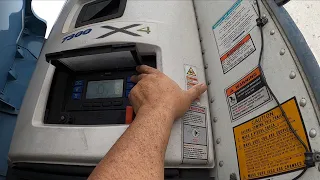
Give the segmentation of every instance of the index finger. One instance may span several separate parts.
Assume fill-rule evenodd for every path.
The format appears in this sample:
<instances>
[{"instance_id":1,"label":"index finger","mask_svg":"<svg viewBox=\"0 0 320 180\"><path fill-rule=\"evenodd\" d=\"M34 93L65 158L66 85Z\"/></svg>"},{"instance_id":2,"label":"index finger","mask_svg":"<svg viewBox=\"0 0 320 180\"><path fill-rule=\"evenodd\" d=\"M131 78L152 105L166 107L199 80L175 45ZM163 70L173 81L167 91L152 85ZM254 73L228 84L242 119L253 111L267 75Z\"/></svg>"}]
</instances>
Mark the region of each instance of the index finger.
<instances>
[{"instance_id":1,"label":"index finger","mask_svg":"<svg viewBox=\"0 0 320 180\"><path fill-rule=\"evenodd\" d=\"M157 73L160 72L156 69L146 65L140 65L142 66L137 66L136 70L140 73L147 74Z\"/></svg>"}]
</instances>

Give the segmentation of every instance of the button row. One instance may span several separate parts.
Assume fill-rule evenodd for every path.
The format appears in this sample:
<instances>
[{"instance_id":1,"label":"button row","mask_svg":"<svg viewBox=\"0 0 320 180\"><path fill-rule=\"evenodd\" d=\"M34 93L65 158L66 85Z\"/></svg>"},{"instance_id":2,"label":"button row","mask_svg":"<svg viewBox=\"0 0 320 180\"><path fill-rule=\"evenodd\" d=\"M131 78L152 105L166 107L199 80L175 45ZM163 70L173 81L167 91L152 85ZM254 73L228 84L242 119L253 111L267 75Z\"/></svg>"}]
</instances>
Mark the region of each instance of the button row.
<instances>
[{"instance_id":1,"label":"button row","mask_svg":"<svg viewBox=\"0 0 320 180\"><path fill-rule=\"evenodd\" d=\"M123 101L116 101L110 102L112 101L106 101L108 102L98 103L100 102L90 103L83 103L82 106L85 107L99 107L103 106L104 107L108 107L113 105L114 106L121 106L123 103Z\"/></svg>"},{"instance_id":2,"label":"button row","mask_svg":"<svg viewBox=\"0 0 320 180\"><path fill-rule=\"evenodd\" d=\"M126 97L128 97L131 90L135 85L136 84L131 81L131 77L127 77L126 88L126 92L125 93Z\"/></svg>"},{"instance_id":3,"label":"button row","mask_svg":"<svg viewBox=\"0 0 320 180\"><path fill-rule=\"evenodd\" d=\"M84 80L78 80L74 82L72 97L73 100L80 100L81 98L81 93L83 92Z\"/></svg>"}]
</instances>

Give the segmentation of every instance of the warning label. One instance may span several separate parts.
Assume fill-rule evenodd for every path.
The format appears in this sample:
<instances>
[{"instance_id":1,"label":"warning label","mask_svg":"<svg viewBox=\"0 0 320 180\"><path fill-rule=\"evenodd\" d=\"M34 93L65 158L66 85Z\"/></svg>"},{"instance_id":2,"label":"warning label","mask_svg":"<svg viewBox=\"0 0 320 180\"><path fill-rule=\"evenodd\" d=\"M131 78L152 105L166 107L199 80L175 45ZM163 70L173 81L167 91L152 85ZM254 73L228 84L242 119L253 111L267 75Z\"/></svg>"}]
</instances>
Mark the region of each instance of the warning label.
<instances>
[{"instance_id":1,"label":"warning label","mask_svg":"<svg viewBox=\"0 0 320 180\"><path fill-rule=\"evenodd\" d=\"M253 53L256 49L251 38L250 34L246 35L241 41L225 54L222 56L220 58L221 63L223 71L224 74L228 72L244 60Z\"/></svg>"},{"instance_id":2,"label":"warning label","mask_svg":"<svg viewBox=\"0 0 320 180\"><path fill-rule=\"evenodd\" d=\"M261 73L258 67L254 70L226 89L225 92L226 96L232 121L234 121L255 110L272 100L272 96L269 93L265 84L262 80Z\"/></svg>"},{"instance_id":3,"label":"warning label","mask_svg":"<svg viewBox=\"0 0 320 180\"><path fill-rule=\"evenodd\" d=\"M183 163L192 163L196 161L198 163L207 163L208 156L207 143L207 136L206 113L206 109L203 107L195 106L191 106L187 112L185 114L182 119L183 119Z\"/></svg>"},{"instance_id":4,"label":"warning label","mask_svg":"<svg viewBox=\"0 0 320 180\"><path fill-rule=\"evenodd\" d=\"M236 145L240 176L242 180L254 179L272 176L282 173L288 173L300 169L304 167L304 155L305 149L291 131L283 116L279 107L277 107L261 115L233 128L235 141ZM282 104L282 106L288 117L293 127L301 138L309 148L310 146L306 136L306 132L300 112L297 105L296 99L293 98Z\"/></svg>"},{"instance_id":5,"label":"warning label","mask_svg":"<svg viewBox=\"0 0 320 180\"><path fill-rule=\"evenodd\" d=\"M194 86L195 85L199 83L197 75L196 67L194 66L188 65L184 65L184 69L186 81L185 80L186 84L186 90L188 90ZM198 104L200 103L200 99L198 98L192 103Z\"/></svg>"},{"instance_id":6,"label":"warning label","mask_svg":"<svg viewBox=\"0 0 320 180\"><path fill-rule=\"evenodd\" d=\"M196 68L195 66L185 65L184 66L186 81L186 88L187 90L194 86L195 85L199 83L198 80L197 75Z\"/></svg>"},{"instance_id":7,"label":"warning label","mask_svg":"<svg viewBox=\"0 0 320 180\"><path fill-rule=\"evenodd\" d=\"M249 33L256 25L256 20L258 17L254 9L249 1L238 0L218 21L218 22L212 27L218 49L223 70L224 74L231 70L233 68L240 63L255 51L254 45Z\"/></svg>"},{"instance_id":8,"label":"warning label","mask_svg":"<svg viewBox=\"0 0 320 180\"><path fill-rule=\"evenodd\" d=\"M184 144L183 151L183 157L189 159L194 159L207 160L207 147L205 146L190 144Z\"/></svg>"}]
</instances>

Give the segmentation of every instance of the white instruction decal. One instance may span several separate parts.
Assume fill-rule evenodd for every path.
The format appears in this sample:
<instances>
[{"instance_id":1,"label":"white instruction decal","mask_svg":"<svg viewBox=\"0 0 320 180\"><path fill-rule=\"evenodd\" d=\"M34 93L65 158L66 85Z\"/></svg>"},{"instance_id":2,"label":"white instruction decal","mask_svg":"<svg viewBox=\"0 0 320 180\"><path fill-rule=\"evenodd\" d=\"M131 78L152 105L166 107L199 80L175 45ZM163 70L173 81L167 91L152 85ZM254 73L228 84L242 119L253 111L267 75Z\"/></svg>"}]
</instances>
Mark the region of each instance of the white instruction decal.
<instances>
[{"instance_id":1,"label":"white instruction decal","mask_svg":"<svg viewBox=\"0 0 320 180\"><path fill-rule=\"evenodd\" d=\"M243 77L238 81L232 85L226 88L225 92L227 100L232 121L234 121L259 108L272 100L272 98L265 84L262 80L261 73L258 67Z\"/></svg>"},{"instance_id":2,"label":"white instruction decal","mask_svg":"<svg viewBox=\"0 0 320 180\"><path fill-rule=\"evenodd\" d=\"M223 73L225 74L239 64L253 53L256 49L252 40L250 34L249 34L242 39L242 40L226 53L220 57L221 65L222 65Z\"/></svg>"},{"instance_id":3,"label":"white instruction decal","mask_svg":"<svg viewBox=\"0 0 320 180\"><path fill-rule=\"evenodd\" d=\"M218 21L218 22L212 26L219 53L221 58L227 54L232 60L229 62L230 66L224 66L222 63L224 73L226 73L242 61L252 53L256 49L249 43L252 43L251 39L251 36L248 40L248 36L244 41L244 39L249 33L256 25L256 20L258 17L254 9L249 1L238 0ZM244 48L243 45L247 45ZM230 56L231 54L233 54L231 58Z\"/></svg>"},{"instance_id":4,"label":"white instruction decal","mask_svg":"<svg viewBox=\"0 0 320 180\"><path fill-rule=\"evenodd\" d=\"M183 163L199 163L203 164L207 163L208 156L207 135L206 111L207 110L203 107L195 106L192 105L182 118L183 122Z\"/></svg>"}]
</instances>

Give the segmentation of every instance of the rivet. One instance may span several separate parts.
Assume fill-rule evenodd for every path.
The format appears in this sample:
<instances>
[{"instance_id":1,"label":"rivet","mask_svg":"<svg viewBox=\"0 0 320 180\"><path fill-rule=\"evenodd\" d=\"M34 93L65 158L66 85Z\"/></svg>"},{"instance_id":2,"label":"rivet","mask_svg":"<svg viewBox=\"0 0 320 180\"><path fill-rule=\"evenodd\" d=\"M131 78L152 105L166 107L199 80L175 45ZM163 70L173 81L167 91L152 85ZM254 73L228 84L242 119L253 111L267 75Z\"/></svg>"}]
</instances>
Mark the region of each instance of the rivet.
<instances>
[{"instance_id":1,"label":"rivet","mask_svg":"<svg viewBox=\"0 0 320 180\"><path fill-rule=\"evenodd\" d=\"M209 64L205 63L204 68L207 69L208 69L208 65Z\"/></svg>"},{"instance_id":2,"label":"rivet","mask_svg":"<svg viewBox=\"0 0 320 180\"><path fill-rule=\"evenodd\" d=\"M307 101L306 100L305 98L302 98L299 103L301 107L302 105L302 107L306 106Z\"/></svg>"},{"instance_id":3,"label":"rivet","mask_svg":"<svg viewBox=\"0 0 320 180\"><path fill-rule=\"evenodd\" d=\"M216 141L217 144L220 144L221 140L219 137Z\"/></svg>"},{"instance_id":4,"label":"rivet","mask_svg":"<svg viewBox=\"0 0 320 180\"><path fill-rule=\"evenodd\" d=\"M207 85L210 85L211 84L211 80L210 79L207 83Z\"/></svg>"},{"instance_id":5,"label":"rivet","mask_svg":"<svg viewBox=\"0 0 320 180\"><path fill-rule=\"evenodd\" d=\"M230 180L237 180L237 176L236 173L231 173L230 176Z\"/></svg>"},{"instance_id":6,"label":"rivet","mask_svg":"<svg viewBox=\"0 0 320 180\"><path fill-rule=\"evenodd\" d=\"M254 3L256 6L257 2L256 0L252 2Z\"/></svg>"},{"instance_id":7,"label":"rivet","mask_svg":"<svg viewBox=\"0 0 320 180\"><path fill-rule=\"evenodd\" d=\"M285 53L285 49L281 49L280 51L280 55L284 55Z\"/></svg>"},{"instance_id":8,"label":"rivet","mask_svg":"<svg viewBox=\"0 0 320 180\"><path fill-rule=\"evenodd\" d=\"M63 120L65 119L65 116L61 116L60 119Z\"/></svg>"},{"instance_id":9,"label":"rivet","mask_svg":"<svg viewBox=\"0 0 320 180\"><path fill-rule=\"evenodd\" d=\"M309 132L309 136L312 138L316 137L317 133L317 132L313 127Z\"/></svg>"},{"instance_id":10,"label":"rivet","mask_svg":"<svg viewBox=\"0 0 320 180\"><path fill-rule=\"evenodd\" d=\"M224 164L224 162L222 161L221 162L220 160L219 165L221 168Z\"/></svg>"},{"instance_id":11,"label":"rivet","mask_svg":"<svg viewBox=\"0 0 320 180\"><path fill-rule=\"evenodd\" d=\"M216 117L214 117L213 120L213 122L217 122L218 118Z\"/></svg>"},{"instance_id":12,"label":"rivet","mask_svg":"<svg viewBox=\"0 0 320 180\"><path fill-rule=\"evenodd\" d=\"M263 14L262 17L265 18L266 18L266 14Z\"/></svg>"},{"instance_id":13,"label":"rivet","mask_svg":"<svg viewBox=\"0 0 320 180\"><path fill-rule=\"evenodd\" d=\"M294 79L296 77L296 73L293 71L291 71L289 75L290 79Z\"/></svg>"},{"instance_id":14,"label":"rivet","mask_svg":"<svg viewBox=\"0 0 320 180\"><path fill-rule=\"evenodd\" d=\"M214 102L214 98L211 98L210 102L213 103Z\"/></svg>"},{"instance_id":15,"label":"rivet","mask_svg":"<svg viewBox=\"0 0 320 180\"><path fill-rule=\"evenodd\" d=\"M274 35L275 34L275 30L271 30L270 33L270 35Z\"/></svg>"}]
</instances>

